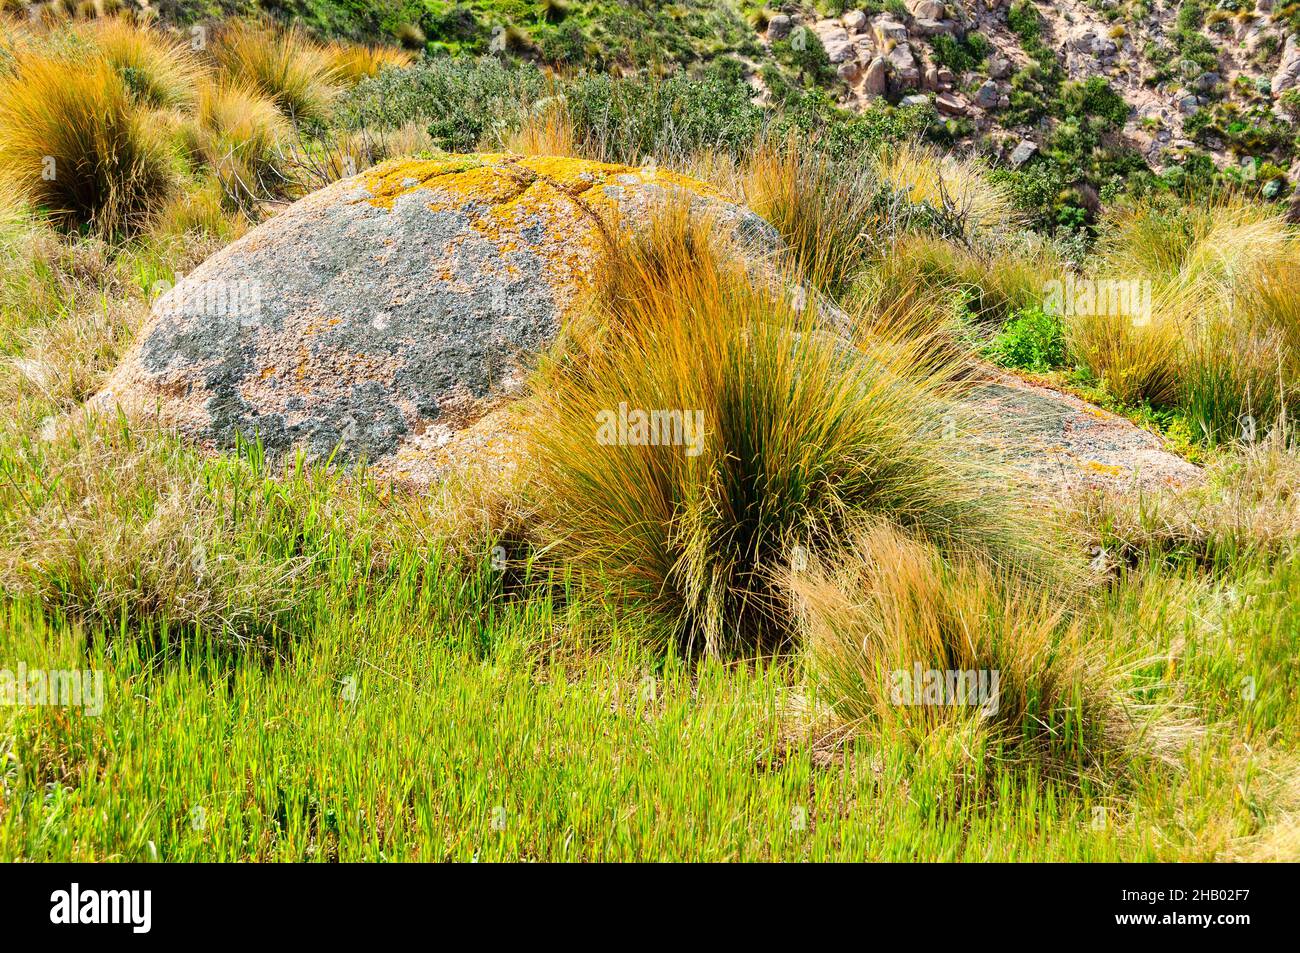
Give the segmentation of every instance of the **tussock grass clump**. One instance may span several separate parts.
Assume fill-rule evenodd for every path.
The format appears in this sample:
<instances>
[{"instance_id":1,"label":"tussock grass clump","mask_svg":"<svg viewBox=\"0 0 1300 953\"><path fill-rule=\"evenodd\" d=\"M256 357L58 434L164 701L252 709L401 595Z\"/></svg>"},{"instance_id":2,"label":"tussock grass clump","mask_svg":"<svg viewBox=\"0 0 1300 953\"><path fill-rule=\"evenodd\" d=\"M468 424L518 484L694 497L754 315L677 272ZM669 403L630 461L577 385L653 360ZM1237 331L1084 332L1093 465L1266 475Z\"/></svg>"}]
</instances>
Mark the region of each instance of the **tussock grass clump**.
<instances>
[{"instance_id":1,"label":"tussock grass clump","mask_svg":"<svg viewBox=\"0 0 1300 953\"><path fill-rule=\"evenodd\" d=\"M60 223L70 227L91 225L105 231L138 226L154 206L168 197L176 183L172 152L145 112L139 108L122 76L106 60L31 53L20 56L13 71L0 77L0 177L34 205L46 209Z\"/></svg>"},{"instance_id":2,"label":"tussock grass clump","mask_svg":"<svg viewBox=\"0 0 1300 953\"><path fill-rule=\"evenodd\" d=\"M338 92L339 75L327 52L310 40L295 27L277 31L245 23L237 23L222 30L213 46L213 55L219 66L231 80L254 87L273 99L286 116L295 122L323 124L329 120L333 101Z\"/></svg>"},{"instance_id":3,"label":"tussock grass clump","mask_svg":"<svg viewBox=\"0 0 1300 953\"><path fill-rule=\"evenodd\" d=\"M527 156L541 155L566 156L578 156L579 152L574 125L563 96L551 96L535 103L519 127L508 134L501 143L505 151Z\"/></svg>"},{"instance_id":4,"label":"tussock grass clump","mask_svg":"<svg viewBox=\"0 0 1300 953\"><path fill-rule=\"evenodd\" d=\"M1182 390L1182 375L1178 360L1185 344L1178 323L1171 321L1135 321L1133 316L1093 312L1071 312L1063 322L1064 335L1070 352L1079 358L1105 385L1108 391L1125 403L1134 404L1148 402L1158 406L1168 406L1178 403Z\"/></svg>"},{"instance_id":5,"label":"tussock grass clump","mask_svg":"<svg viewBox=\"0 0 1300 953\"><path fill-rule=\"evenodd\" d=\"M145 310L140 301L114 299L82 304L58 321L34 324L14 332L22 354L0 365L0 398L11 411L11 423L22 426L39 417L44 420L47 429L53 426L56 414L71 411L93 394L126 350L133 332L143 321Z\"/></svg>"},{"instance_id":6,"label":"tussock grass clump","mask_svg":"<svg viewBox=\"0 0 1300 953\"><path fill-rule=\"evenodd\" d=\"M331 43L326 48L330 67L340 83L346 86L352 86L387 69L403 69L414 63L414 56L406 50L390 46Z\"/></svg>"},{"instance_id":7,"label":"tussock grass clump","mask_svg":"<svg viewBox=\"0 0 1300 953\"><path fill-rule=\"evenodd\" d=\"M397 129L380 131L360 130L338 134L329 141L319 142L298 140L288 153L287 175L303 190L312 190L353 175L389 158L436 152L436 147L426 128L413 122Z\"/></svg>"},{"instance_id":8,"label":"tussock grass clump","mask_svg":"<svg viewBox=\"0 0 1300 953\"><path fill-rule=\"evenodd\" d=\"M248 207L266 196L280 193L287 182L286 149L291 133L290 125L277 108L273 100L251 84L235 81L207 82L200 88L197 105L194 149L213 172L230 202L238 207Z\"/></svg>"},{"instance_id":9,"label":"tussock grass clump","mask_svg":"<svg viewBox=\"0 0 1300 953\"><path fill-rule=\"evenodd\" d=\"M248 219L237 211L232 214L226 209L230 202L227 186L217 178L212 178L195 187L182 196L176 196L160 208L152 220L150 231L155 236L178 237L194 233L227 242L239 236L248 225Z\"/></svg>"},{"instance_id":10,"label":"tussock grass clump","mask_svg":"<svg viewBox=\"0 0 1300 953\"><path fill-rule=\"evenodd\" d=\"M819 328L814 308L798 309L772 280L759 281L709 237L709 225L672 206L612 251L588 322L574 322L567 344L539 375L531 433L537 456L535 487L543 518L561 554L584 570L607 576L674 622L683 646L708 652L772 650L786 643L789 634L783 599L773 586L773 573L803 552L835 545L852 519L870 513L925 533L945 545L978 550L1009 565L1030 563L1040 556L1025 513L1003 481L965 453L940 385L885 348L856 350ZM678 428L655 445L616 422L635 411L677 414Z\"/></svg>"},{"instance_id":11,"label":"tussock grass clump","mask_svg":"<svg viewBox=\"0 0 1300 953\"><path fill-rule=\"evenodd\" d=\"M1277 211L1236 196L1202 206L1170 210L1141 205L1124 211L1108 220L1090 278L1149 284L1150 314L1114 313L1104 308L1069 311L1065 317L1066 336L1072 350L1121 400L1184 408L1201 438L1210 443L1252 438L1250 421L1271 420L1288 400L1300 366L1300 328L1293 302L1300 287L1300 238Z\"/></svg>"},{"instance_id":12,"label":"tussock grass clump","mask_svg":"<svg viewBox=\"0 0 1300 953\"><path fill-rule=\"evenodd\" d=\"M135 99L145 105L159 108L192 106L203 69L185 41L166 37L151 29L135 25L123 18L112 18L95 22L80 29L80 33L121 76Z\"/></svg>"},{"instance_id":13,"label":"tussock grass clump","mask_svg":"<svg viewBox=\"0 0 1300 953\"><path fill-rule=\"evenodd\" d=\"M774 226L790 248L793 265L800 275L837 297L855 281L869 262L882 254L891 236L894 218L880 205L878 181L868 165L834 162L804 144L789 140L761 144L743 164L740 174L740 197L750 208Z\"/></svg>"},{"instance_id":14,"label":"tussock grass clump","mask_svg":"<svg viewBox=\"0 0 1300 953\"><path fill-rule=\"evenodd\" d=\"M1002 234L1023 224L1010 193L987 177L985 168L978 161L945 154L935 149L905 142L881 152L875 163L876 174L887 185L914 205L927 207L933 214L936 224L952 232L951 236L969 243Z\"/></svg>"},{"instance_id":15,"label":"tussock grass clump","mask_svg":"<svg viewBox=\"0 0 1300 953\"><path fill-rule=\"evenodd\" d=\"M1127 741L1131 727L1119 710L1100 653L1089 651L1078 622L1070 620L1061 594L1000 572L980 554L944 554L924 540L881 522L856 529L843 549L788 577L822 696L845 722L919 740L942 725L972 721L1001 742L1023 746L1025 753L1048 756L1074 766L1086 766L1102 751Z\"/></svg>"}]
</instances>

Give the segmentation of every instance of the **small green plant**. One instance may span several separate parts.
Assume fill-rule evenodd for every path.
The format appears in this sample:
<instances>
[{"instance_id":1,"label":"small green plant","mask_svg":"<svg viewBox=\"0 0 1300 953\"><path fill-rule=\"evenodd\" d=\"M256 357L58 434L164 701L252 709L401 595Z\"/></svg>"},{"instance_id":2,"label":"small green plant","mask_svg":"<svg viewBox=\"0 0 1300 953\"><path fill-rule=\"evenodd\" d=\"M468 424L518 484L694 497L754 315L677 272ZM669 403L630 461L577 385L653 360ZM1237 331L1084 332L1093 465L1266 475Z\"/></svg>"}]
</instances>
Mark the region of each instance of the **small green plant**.
<instances>
[{"instance_id":1,"label":"small green plant","mask_svg":"<svg viewBox=\"0 0 1300 953\"><path fill-rule=\"evenodd\" d=\"M1059 316L1039 308L1030 308L1015 313L986 348L986 355L1003 366L1041 373L1064 366L1067 357L1063 330Z\"/></svg>"}]
</instances>

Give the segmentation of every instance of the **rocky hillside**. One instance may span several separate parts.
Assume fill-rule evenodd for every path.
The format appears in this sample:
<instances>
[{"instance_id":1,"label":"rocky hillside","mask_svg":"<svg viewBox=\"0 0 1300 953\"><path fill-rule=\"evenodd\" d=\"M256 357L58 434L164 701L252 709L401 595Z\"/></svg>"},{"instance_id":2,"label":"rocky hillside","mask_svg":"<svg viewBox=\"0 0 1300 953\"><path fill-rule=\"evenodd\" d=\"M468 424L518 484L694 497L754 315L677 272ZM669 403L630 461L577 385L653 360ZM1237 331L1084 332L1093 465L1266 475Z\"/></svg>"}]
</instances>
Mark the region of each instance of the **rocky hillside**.
<instances>
[{"instance_id":1,"label":"rocky hillside","mask_svg":"<svg viewBox=\"0 0 1300 953\"><path fill-rule=\"evenodd\" d=\"M820 46L835 74L841 101L861 111L882 97L898 103L932 101L962 144L988 151L1018 167L1046 150L1081 161L1081 172L1096 161L1136 152L1156 174L1174 170L1254 185L1269 199L1289 194L1300 173L1295 122L1300 115L1300 52L1295 33L1297 6L1275 7L1274 0L1089 0L1057 0L1051 3L996 0L906 0L877 11L850 6L841 15L827 16L806 5L789 4L760 20L765 47L778 53L785 47ZM764 72L758 70L753 82L763 88Z\"/></svg>"},{"instance_id":2,"label":"rocky hillside","mask_svg":"<svg viewBox=\"0 0 1300 953\"><path fill-rule=\"evenodd\" d=\"M1100 206L1120 191L1236 185L1272 201L1291 202L1300 173L1296 120L1300 119L1300 4L1271 0L831 0L762 3L751 0L389 0L358 4L324 0L104 0L85 9L140 9L182 29L230 15L265 15L302 24L322 38L342 37L399 44L435 56L490 56L537 65L556 75L665 75L682 71L752 88L755 103L801 113L836 107L873 116L907 106L929 114L929 135L944 147L994 157L1039 228L1072 230L1093 221Z\"/></svg>"}]
</instances>

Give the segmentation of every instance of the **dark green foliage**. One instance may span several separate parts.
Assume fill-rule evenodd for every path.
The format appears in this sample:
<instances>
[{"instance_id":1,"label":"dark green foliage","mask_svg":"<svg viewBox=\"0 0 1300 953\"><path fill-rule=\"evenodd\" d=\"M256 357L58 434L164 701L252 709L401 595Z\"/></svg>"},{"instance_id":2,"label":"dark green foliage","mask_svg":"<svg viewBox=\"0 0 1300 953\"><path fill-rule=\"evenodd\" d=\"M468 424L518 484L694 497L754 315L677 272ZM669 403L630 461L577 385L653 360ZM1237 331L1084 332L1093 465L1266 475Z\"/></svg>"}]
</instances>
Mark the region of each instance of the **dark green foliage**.
<instances>
[{"instance_id":1,"label":"dark green foliage","mask_svg":"<svg viewBox=\"0 0 1300 953\"><path fill-rule=\"evenodd\" d=\"M825 84L834 81L836 75L821 41L813 31L801 26L795 30L788 39L777 41L772 44L772 52L777 62L789 68L804 86Z\"/></svg>"},{"instance_id":2,"label":"dark green foliage","mask_svg":"<svg viewBox=\"0 0 1300 953\"><path fill-rule=\"evenodd\" d=\"M960 39L944 34L936 35L931 41L935 63L959 73L978 69L990 51L990 44L981 33L970 32Z\"/></svg>"},{"instance_id":3,"label":"dark green foliage","mask_svg":"<svg viewBox=\"0 0 1300 953\"><path fill-rule=\"evenodd\" d=\"M361 83L344 96L339 107L340 120L349 128L393 129L409 122L425 122L436 143L450 151L473 151L486 131L498 124L509 129L521 123L528 104L546 95L546 79L540 70L531 65L511 65L498 59L436 58L404 71L388 71Z\"/></svg>"},{"instance_id":4,"label":"dark green foliage","mask_svg":"<svg viewBox=\"0 0 1300 953\"><path fill-rule=\"evenodd\" d=\"M606 75L581 77L565 90L576 132L597 154L612 161L639 162L649 154L661 157L683 156L707 147L739 155L757 137L765 122L764 110L750 101L751 89L727 64L719 64L695 78L681 71L663 80L617 78Z\"/></svg>"}]
</instances>

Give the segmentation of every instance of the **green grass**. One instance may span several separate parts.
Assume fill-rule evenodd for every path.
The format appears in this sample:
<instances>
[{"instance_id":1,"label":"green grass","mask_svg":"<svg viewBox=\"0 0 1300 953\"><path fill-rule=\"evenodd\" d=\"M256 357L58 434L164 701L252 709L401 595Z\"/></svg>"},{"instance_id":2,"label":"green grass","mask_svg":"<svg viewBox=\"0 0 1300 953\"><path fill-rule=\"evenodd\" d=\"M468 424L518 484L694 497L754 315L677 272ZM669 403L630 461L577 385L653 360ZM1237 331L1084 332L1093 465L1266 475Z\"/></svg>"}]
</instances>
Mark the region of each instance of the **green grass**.
<instances>
[{"instance_id":1,"label":"green grass","mask_svg":"<svg viewBox=\"0 0 1300 953\"><path fill-rule=\"evenodd\" d=\"M1213 578L1158 557L1123 575L1086 610L1092 644L1131 669L1129 688L1152 702L1176 698L1179 715L1215 729L1165 763L1124 763L1108 773L1065 780L1001 757L986 738L952 725L916 737L888 731L829 731L799 655L772 662L706 660L688 663L660 647L656 621L525 561L496 569L489 536L467 555L447 553L426 531L426 502L301 467L266 467L256 451L204 461L166 442L150 451L142 436L117 448L106 494L121 508L97 534L146 525L164 500L156 480L113 487L116 472L140 453L162 453L166 469L198 479L203 495L226 501L209 559L252 558L262 571L305 559L295 597L266 627L198 627L173 604L142 615L138 598L75 622L62 607L76 580L64 562L26 558L28 570L62 586L9 589L0 617L2 667L92 668L105 672L105 711L93 718L76 709L0 707L0 857L62 860L738 859L1190 860L1290 850L1279 820L1295 809L1281 786L1296 756L1300 563L1295 558L1239 559ZM11 527L49 504L35 494L70 470L67 456L26 465L8 435L1 507Z\"/></svg>"},{"instance_id":2,"label":"green grass","mask_svg":"<svg viewBox=\"0 0 1300 953\"><path fill-rule=\"evenodd\" d=\"M479 601L494 584L481 572L466 575L424 555L387 583L350 598L337 593L299 610L303 641L275 658L193 640L167 653L153 647L172 636L158 623L129 638L76 626L22 602L7 604L0 627L0 657L51 667L94 666L106 672L106 710L99 719L60 709L0 709L0 775L7 793L0 811L0 857L59 860L647 860L1113 860L1210 859L1261 832L1262 820L1276 810L1276 765L1238 751L1236 722L1187 754L1179 766L1133 770L1123 783L1069 785L1007 767L959 732L937 731L918 743L869 735L839 747L790 730L792 666L708 663L691 667L646 650L636 631L600 608L561 608L551 596L486 607ZM1235 713L1240 664L1217 653L1196 653L1190 664L1226 713ZM1294 704L1273 692L1262 704L1294 724ZM340 571L331 589L356 582ZM1236 620L1236 636L1256 624Z\"/></svg>"}]
</instances>

